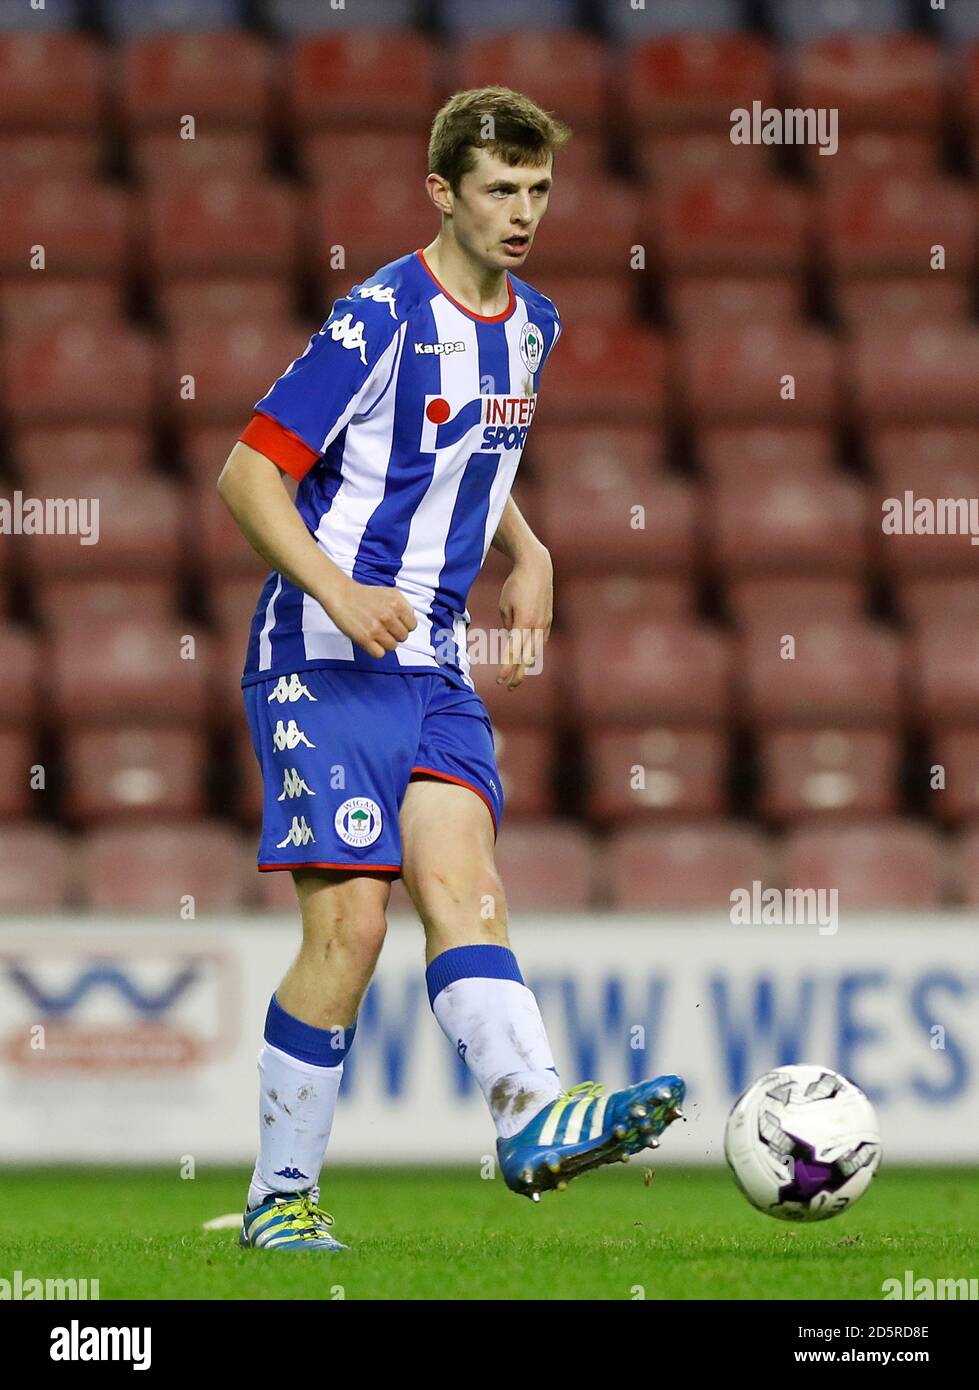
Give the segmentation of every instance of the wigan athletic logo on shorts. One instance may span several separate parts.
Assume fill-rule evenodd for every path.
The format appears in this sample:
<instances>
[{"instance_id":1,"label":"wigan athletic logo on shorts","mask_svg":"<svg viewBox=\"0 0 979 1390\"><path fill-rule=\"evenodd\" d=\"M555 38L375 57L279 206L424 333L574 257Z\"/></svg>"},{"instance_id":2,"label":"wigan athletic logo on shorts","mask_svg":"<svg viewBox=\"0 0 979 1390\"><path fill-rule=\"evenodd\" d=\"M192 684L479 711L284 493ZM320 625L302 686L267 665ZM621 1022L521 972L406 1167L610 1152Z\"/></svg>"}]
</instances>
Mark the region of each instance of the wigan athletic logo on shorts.
<instances>
[{"instance_id":1,"label":"wigan athletic logo on shorts","mask_svg":"<svg viewBox=\"0 0 979 1390\"><path fill-rule=\"evenodd\" d=\"M543 336L539 326L529 321L522 326L519 345L520 355L525 365L530 372L535 373L539 370L543 353Z\"/></svg>"},{"instance_id":2,"label":"wigan athletic logo on shorts","mask_svg":"<svg viewBox=\"0 0 979 1390\"><path fill-rule=\"evenodd\" d=\"M344 842L354 847L365 847L375 842L381 833L382 825L381 811L377 803L367 797L355 797L347 800L338 808L335 818L335 828L337 833Z\"/></svg>"}]
</instances>

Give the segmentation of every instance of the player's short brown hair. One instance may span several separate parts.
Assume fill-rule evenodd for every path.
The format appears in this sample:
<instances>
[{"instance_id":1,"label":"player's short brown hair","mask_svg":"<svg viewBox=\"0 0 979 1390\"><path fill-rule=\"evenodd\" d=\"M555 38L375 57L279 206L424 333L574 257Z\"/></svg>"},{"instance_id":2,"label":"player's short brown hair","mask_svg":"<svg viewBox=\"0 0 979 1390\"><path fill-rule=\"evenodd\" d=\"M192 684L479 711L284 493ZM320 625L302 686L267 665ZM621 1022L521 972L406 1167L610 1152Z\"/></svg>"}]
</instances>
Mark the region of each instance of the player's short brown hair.
<instances>
[{"instance_id":1,"label":"player's short brown hair","mask_svg":"<svg viewBox=\"0 0 979 1390\"><path fill-rule=\"evenodd\" d=\"M429 169L447 180L457 194L462 177L475 166L477 150L482 148L511 166L545 164L548 157L571 138L570 128L522 94L502 86L492 86L459 92L451 97L436 115L432 128L429 149Z\"/></svg>"}]
</instances>

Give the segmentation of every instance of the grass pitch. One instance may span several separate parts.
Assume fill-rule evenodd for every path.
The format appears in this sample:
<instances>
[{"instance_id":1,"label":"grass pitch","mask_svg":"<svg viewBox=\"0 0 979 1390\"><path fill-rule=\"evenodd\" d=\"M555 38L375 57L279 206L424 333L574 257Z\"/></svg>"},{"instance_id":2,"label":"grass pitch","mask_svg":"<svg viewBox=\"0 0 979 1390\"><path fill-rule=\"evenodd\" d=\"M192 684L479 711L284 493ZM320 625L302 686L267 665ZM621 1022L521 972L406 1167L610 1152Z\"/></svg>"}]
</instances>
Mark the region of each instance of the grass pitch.
<instances>
[{"instance_id":1,"label":"grass pitch","mask_svg":"<svg viewBox=\"0 0 979 1390\"><path fill-rule=\"evenodd\" d=\"M507 1191L500 1177L482 1181L477 1171L330 1168L324 1175L322 1205L336 1216L335 1234L351 1247L346 1253L279 1253L237 1249L237 1231L204 1232L203 1221L241 1208L249 1172L201 1169L195 1180L181 1180L173 1170L9 1169L0 1174L0 1277L99 1278L101 1299L543 1299L880 1299L882 1281L913 1269L915 1277L975 1277L979 1271L979 1170L882 1170L858 1206L838 1218L808 1226L777 1222L749 1208L725 1170L659 1169L648 1182L642 1157L629 1164L582 1176L563 1194L548 1194L536 1205Z\"/></svg>"}]
</instances>

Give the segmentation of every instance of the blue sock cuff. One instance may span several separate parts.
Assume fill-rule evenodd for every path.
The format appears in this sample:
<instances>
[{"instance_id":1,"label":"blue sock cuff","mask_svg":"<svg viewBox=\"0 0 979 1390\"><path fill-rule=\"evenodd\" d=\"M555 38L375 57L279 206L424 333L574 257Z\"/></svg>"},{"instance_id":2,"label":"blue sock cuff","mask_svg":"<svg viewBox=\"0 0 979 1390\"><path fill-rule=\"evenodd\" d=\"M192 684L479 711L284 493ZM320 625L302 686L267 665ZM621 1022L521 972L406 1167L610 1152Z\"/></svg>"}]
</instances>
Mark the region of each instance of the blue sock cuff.
<instances>
[{"instance_id":1,"label":"blue sock cuff","mask_svg":"<svg viewBox=\"0 0 979 1390\"><path fill-rule=\"evenodd\" d=\"M510 948L492 944L480 944L449 949L435 958L426 968L426 980L430 1005L434 1007L434 1002L439 993L448 985L464 978L490 978L512 980L520 984L524 983L515 955Z\"/></svg>"},{"instance_id":2,"label":"blue sock cuff","mask_svg":"<svg viewBox=\"0 0 979 1390\"><path fill-rule=\"evenodd\" d=\"M273 993L270 1001L265 1023L264 1037L267 1042L299 1060L314 1065L326 1067L335 1066L342 1062L352 1044L357 1024L348 1029L319 1029L292 1016L281 1007Z\"/></svg>"}]
</instances>

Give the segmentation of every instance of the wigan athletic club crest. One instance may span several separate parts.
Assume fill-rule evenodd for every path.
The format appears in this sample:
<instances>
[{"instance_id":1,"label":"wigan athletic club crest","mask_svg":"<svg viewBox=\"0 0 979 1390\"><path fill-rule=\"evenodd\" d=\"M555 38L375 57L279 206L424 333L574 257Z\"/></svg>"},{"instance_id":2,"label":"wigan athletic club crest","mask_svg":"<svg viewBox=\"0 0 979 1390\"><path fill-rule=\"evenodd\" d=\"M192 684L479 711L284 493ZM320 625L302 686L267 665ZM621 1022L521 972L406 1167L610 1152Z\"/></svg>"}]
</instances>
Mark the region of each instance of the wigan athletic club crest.
<instances>
[{"instance_id":1,"label":"wigan athletic club crest","mask_svg":"<svg viewBox=\"0 0 979 1390\"><path fill-rule=\"evenodd\" d=\"M522 326L519 348L522 360L529 371L534 374L539 370L543 354L543 336L539 326L529 321Z\"/></svg>"},{"instance_id":2,"label":"wigan athletic club crest","mask_svg":"<svg viewBox=\"0 0 979 1390\"><path fill-rule=\"evenodd\" d=\"M345 843L354 847L365 847L375 842L381 833L382 825L381 811L377 803L367 797L355 797L347 800L338 808L335 818L335 828L337 833Z\"/></svg>"}]
</instances>

